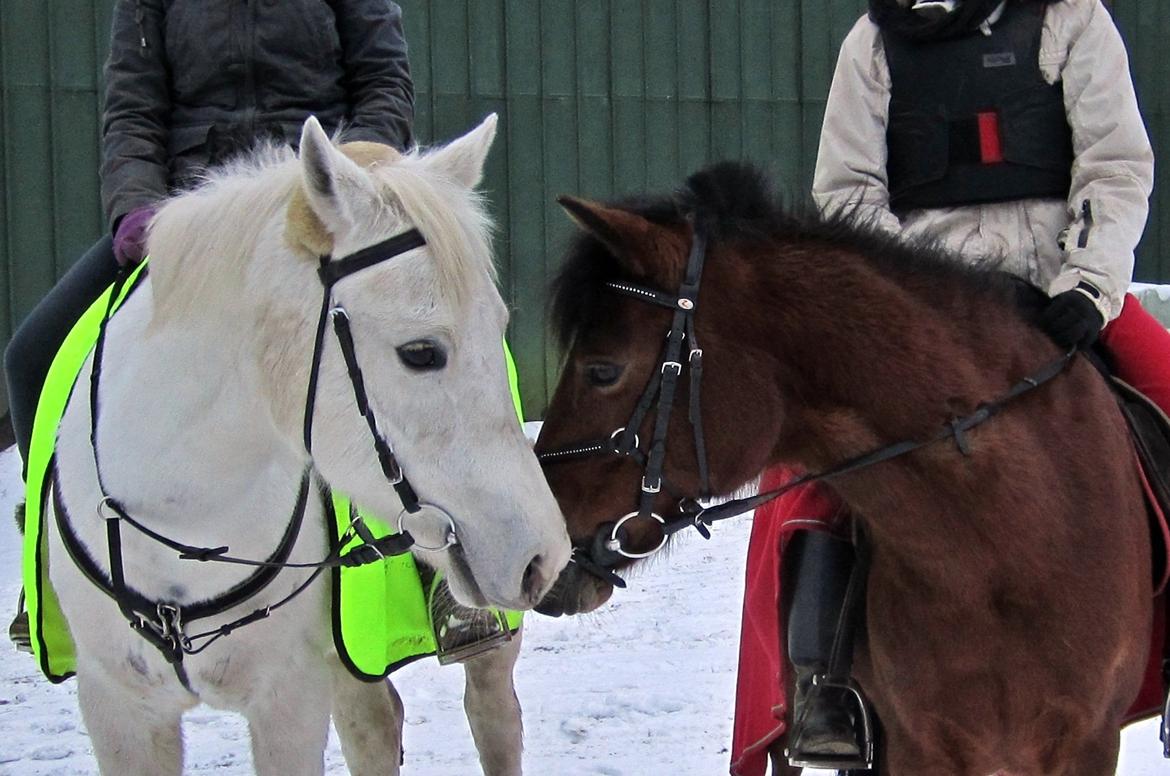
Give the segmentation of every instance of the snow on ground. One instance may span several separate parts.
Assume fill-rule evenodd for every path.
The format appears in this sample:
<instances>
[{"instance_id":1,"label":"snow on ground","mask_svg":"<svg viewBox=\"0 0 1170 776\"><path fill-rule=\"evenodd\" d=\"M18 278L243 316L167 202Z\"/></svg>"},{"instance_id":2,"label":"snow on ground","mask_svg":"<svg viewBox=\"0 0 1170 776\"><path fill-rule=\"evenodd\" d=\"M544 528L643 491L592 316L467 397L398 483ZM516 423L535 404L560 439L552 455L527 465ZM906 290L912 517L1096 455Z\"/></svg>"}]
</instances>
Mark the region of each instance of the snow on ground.
<instances>
[{"instance_id":1,"label":"snow on ground","mask_svg":"<svg viewBox=\"0 0 1170 776\"><path fill-rule=\"evenodd\" d=\"M516 672L518 693L525 712L526 745L525 768L529 776L709 776L727 772L744 557L751 519L746 517L722 523L709 543L694 535L680 535L670 556L655 561L598 613L570 620L528 616L524 647ZM0 776L70 776L97 772L77 709L75 682L53 686L41 677L31 657L16 652L0 636ZM464 776L478 772L478 762L462 709L462 670L426 659L393 675L406 707L404 776ZM246 726L234 715L201 708L186 715L187 773L226 776L251 773ZM8 452L0 456L0 621L6 629L20 587L18 534L8 516L20 490L17 458ZM1119 775L1144 776L1170 773L1170 764L1162 760L1155 725L1148 723L1127 732ZM346 773L335 736L326 755L329 774Z\"/></svg>"}]
</instances>

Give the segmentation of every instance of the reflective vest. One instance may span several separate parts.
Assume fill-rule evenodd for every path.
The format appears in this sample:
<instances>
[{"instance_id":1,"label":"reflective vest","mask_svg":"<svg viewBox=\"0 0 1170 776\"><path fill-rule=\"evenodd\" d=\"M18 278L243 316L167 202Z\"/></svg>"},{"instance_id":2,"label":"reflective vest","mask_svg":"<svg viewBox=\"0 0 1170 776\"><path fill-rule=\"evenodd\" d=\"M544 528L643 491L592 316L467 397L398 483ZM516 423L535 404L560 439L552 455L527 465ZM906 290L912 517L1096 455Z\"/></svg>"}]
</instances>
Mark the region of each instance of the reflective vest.
<instances>
[{"instance_id":1,"label":"reflective vest","mask_svg":"<svg viewBox=\"0 0 1170 776\"><path fill-rule=\"evenodd\" d=\"M78 375L93 349L113 288L102 294L81 317L65 339L48 372L37 406L27 468L22 573L34 655L44 675L55 684L75 675L76 666L75 646L48 576L48 552L43 529L44 508L57 429ZM413 557L408 553L365 566L333 569L332 627L336 649L350 672L361 680L377 680L410 661L437 652L428 601L435 586L425 592ZM345 533L353 514L360 514L377 539L393 532L388 524L352 506L344 496L332 493L325 506L330 546L336 546ZM117 310L145 275L145 262L134 270L112 308ZM522 421L522 415L516 371L505 341L504 346L514 406ZM509 628L515 631L523 620L519 612L503 612Z\"/></svg>"},{"instance_id":2,"label":"reflective vest","mask_svg":"<svg viewBox=\"0 0 1170 776\"><path fill-rule=\"evenodd\" d=\"M1032 198L1068 199L1073 161L1072 133L1066 117L1062 83L1048 84L1040 68L1039 55L1046 3L1009 3L988 36L979 31L953 40L911 42L883 29L882 38L891 76L887 171L891 208L895 212Z\"/></svg>"}]
</instances>

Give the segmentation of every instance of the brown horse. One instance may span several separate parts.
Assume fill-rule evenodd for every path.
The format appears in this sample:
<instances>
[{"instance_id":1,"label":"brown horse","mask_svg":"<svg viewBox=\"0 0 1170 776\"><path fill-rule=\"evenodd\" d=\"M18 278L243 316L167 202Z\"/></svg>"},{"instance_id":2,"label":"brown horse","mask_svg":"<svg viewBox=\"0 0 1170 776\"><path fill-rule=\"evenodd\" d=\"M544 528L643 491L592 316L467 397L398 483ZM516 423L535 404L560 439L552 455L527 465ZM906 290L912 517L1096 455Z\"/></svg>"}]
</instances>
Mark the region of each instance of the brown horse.
<instances>
[{"instance_id":1,"label":"brown horse","mask_svg":"<svg viewBox=\"0 0 1170 776\"><path fill-rule=\"evenodd\" d=\"M724 163L693 176L681 195L607 206L565 197L560 203L582 229L555 289L553 317L568 356L536 452L560 451L588 438L605 439L640 416L635 429L615 434L613 448L628 455L570 456L544 464L576 547L638 555L665 542L665 532L645 509L615 531L613 522L650 502L656 515L676 515L676 499L701 495L700 461L707 458L711 492L731 494L777 463L814 472L893 442L930 439L956 417L966 417L1062 354L1035 326L1036 291L996 269L972 267L927 246L907 246L841 218L800 217L776 207L765 180L751 168ZM1143 495L1124 421L1104 380L1085 358L1075 357L1056 378L1004 404L995 416L956 439L935 442L900 457L832 478L831 483L870 537L872 558L866 602L867 633L857 649L855 673L884 727L882 774L1095 776L1115 773L1122 720L1142 681L1152 617L1150 542ZM663 368L663 336L672 326L672 311L628 292L634 288L660 289L667 302L678 299L698 232L701 223L706 258L688 340L702 343L701 400L692 402L685 347L677 365ZM675 368L684 374L667 430L661 492L644 496L640 485L656 413L633 413L649 382ZM590 611L608 599L613 587L574 562L541 609L554 614ZM699 455L687 408L699 407L707 455Z\"/></svg>"}]
</instances>

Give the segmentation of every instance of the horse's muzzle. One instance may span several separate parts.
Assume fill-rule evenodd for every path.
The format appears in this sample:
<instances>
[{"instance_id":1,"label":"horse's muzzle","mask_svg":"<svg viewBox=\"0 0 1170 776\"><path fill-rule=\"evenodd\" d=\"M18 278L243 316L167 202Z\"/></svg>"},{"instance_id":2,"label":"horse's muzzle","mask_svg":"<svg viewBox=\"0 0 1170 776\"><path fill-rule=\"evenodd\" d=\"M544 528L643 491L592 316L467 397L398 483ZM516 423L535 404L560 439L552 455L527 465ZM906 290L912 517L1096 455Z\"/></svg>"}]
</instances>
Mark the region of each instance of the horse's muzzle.
<instances>
[{"instance_id":1,"label":"horse's muzzle","mask_svg":"<svg viewBox=\"0 0 1170 776\"><path fill-rule=\"evenodd\" d=\"M586 613L592 611L608 601L613 591L613 586L584 571L576 562L570 562L561 572L553 587L535 607L536 611L542 614L555 617Z\"/></svg>"}]
</instances>

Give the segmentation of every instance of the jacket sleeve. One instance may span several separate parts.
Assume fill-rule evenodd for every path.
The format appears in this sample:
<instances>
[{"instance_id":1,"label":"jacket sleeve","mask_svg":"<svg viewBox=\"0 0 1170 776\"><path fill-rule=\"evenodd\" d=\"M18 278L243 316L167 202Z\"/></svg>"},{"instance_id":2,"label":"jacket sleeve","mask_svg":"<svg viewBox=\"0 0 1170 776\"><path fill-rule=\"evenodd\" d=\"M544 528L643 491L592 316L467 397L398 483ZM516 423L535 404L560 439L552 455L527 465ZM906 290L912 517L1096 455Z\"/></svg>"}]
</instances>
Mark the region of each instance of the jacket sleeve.
<instances>
[{"instance_id":1,"label":"jacket sleeve","mask_svg":"<svg viewBox=\"0 0 1170 776\"><path fill-rule=\"evenodd\" d=\"M388 0L346 0L335 5L339 35L343 50L346 85L350 103L348 139L383 142L403 150L413 143L414 91L409 68L407 46L403 33L401 8Z\"/></svg>"},{"instance_id":2,"label":"jacket sleeve","mask_svg":"<svg viewBox=\"0 0 1170 776\"><path fill-rule=\"evenodd\" d=\"M887 160L886 137L890 96L890 78L877 27L866 17L861 17L842 44L828 97L817 157L812 194L817 206L827 213L854 212L858 218L871 220L880 229L896 233L901 229L900 221L890 209L886 164Z\"/></svg>"},{"instance_id":3,"label":"jacket sleeve","mask_svg":"<svg viewBox=\"0 0 1170 776\"><path fill-rule=\"evenodd\" d=\"M109 56L104 69L104 102L102 142L101 184L103 208L111 229L123 215L134 209L163 199L168 191L167 139L171 107L168 72L162 32L163 13L161 0L118 0L114 10Z\"/></svg>"},{"instance_id":4,"label":"jacket sleeve","mask_svg":"<svg viewBox=\"0 0 1170 776\"><path fill-rule=\"evenodd\" d=\"M1062 73L1067 116L1072 129L1075 158L1068 206L1071 223L1063 238L1065 264L1048 289L1051 296L1075 287L1083 279L1103 292L1097 304L1107 322L1118 315L1134 269L1134 251L1145 229L1153 180L1153 153L1139 110L1130 74L1126 49L1117 28L1100 0L1086 0L1088 19L1079 35L1070 41L1068 58Z\"/></svg>"}]
</instances>

